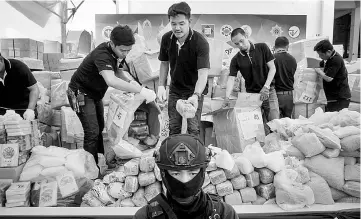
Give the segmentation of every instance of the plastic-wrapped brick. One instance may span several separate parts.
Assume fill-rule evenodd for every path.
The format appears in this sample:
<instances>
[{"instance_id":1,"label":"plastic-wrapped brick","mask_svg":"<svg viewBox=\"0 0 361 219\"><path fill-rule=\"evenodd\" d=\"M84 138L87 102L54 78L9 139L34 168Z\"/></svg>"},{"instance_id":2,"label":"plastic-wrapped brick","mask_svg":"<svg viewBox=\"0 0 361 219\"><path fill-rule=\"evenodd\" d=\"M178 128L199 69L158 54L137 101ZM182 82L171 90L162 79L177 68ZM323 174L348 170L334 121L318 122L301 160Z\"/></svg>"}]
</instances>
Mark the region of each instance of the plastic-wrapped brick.
<instances>
[{"instance_id":1,"label":"plastic-wrapped brick","mask_svg":"<svg viewBox=\"0 0 361 219\"><path fill-rule=\"evenodd\" d=\"M227 181L221 183L216 185L216 189L219 196L225 196L233 193L233 186L231 182L227 180Z\"/></svg>"},{"instance_id":2,"label":"plastic-wrapped brick","mask_svg":"<svg viewBox=\"0 0 361 219\"><path fill-rule=\"evenodd\" d=\"M135 205L133 201L132 202L132 198L127 198L123 200L120 202L121 207L135 207Z\"/></svg>"},{"instance_id":3,"label":"plastic-wrapped brick","mask_svg":"<svg viewBox=\"0 0 361 219\"><path fill-rule=\"evenodd\" d=\"M124 172L126 176L137 176L139 173L139 162L138 162L135 160L132 160L128 161L128 162L124 164Z\"/></svg>"},{"instance_id":4,"label":"plastic-wrapped brick","mask_svg":"<svg viewBox=\"0 0 361 219\"><path fill-rule=\"evenodd\" d=\"M255 187L255 188L257 195L258 195L268 200L275 197L275 188L272 182L268 184L262 184Z\"/></svg>"},{"instance_id":5,"label":"plastic-wrapped brick","mask_svg":"<svg viewBox=\"0 0 361 219\"><path fill-rule=\"evenodd\" d=\"M355 165L357 163L357 159L354 157L344 157L344 162L345 166L348 165Z\"/></svg>"},{"instance_id":6,"label":"plastic-wrapped brick","mask_svg":"<svg viewBox=\"0 0 361 219\"><path fill-rule=\"evenodd\" d=\"M210 178L211 183L214 185L216 185L226 181L227 179L223 170L221 169L219 169L208 173Z\"/></svg>"},{"instance_id":7,"label":"plastic-wrapped brick","mask_svg":"<svg viewBox=\"0 0 361 219\"><path fill-rule=\"evenodd\" d=\"M268 184L273 182L274 176L274 172L271 170L267 168L259 168L261 169L256 169L256 170L259 174L260 181L264 184Z\"/></svg>"},{"instance_id":8,"label":"plastic-wrapped brick","mask_svg":"<svg viewBox=\"0 0 361 219\"><path fill-rule=\"evenodd\" d=\"M247 182L247 186L252 188L259 185L260 184L259 173L257 172L253 172L249 174L246 174L245 177Z\"/></svg>"},{"instance_id":9,"label":"plastic-wrapped brick","mask_svg":"<svg viewBox=\"0 0 361 219\"><path fill-rule=\"evenodd\" d=\"M141 172L138 176L138 182L140 186L144 187L156 182L156 178L154 172Z\"/></svg>"},{"instance_id":10,"label":"plastic-wrapped brick","mask_svg":"<svg viewBox=\"0 0 361 219\"><path fill-rule=\"evenodd\" d=\"M124 183L118 182L114 182L109 184L107 190L109 195L116 199L120 200L120 201L130 197L133 195L130 193L125 191L124 188Z\"/></svg>"},{"instance_id":11,"label":"plastic-wrapped brick","mask_svg":"<svg viewBox=\"0 0 361 219\"><path fill-rule=\"evenodd\" d=\"M360 198L360 182L351 181L347 181L344 185L343 187L343 191L348 194L354 197L356 197Z\"/></svg>"},{"instance_id":12,"label":"plastic-wrapped brick","mask_svg":"<svg viewBox=\"0 0 361 219\"><path fill-rule=\"evenodd\" d=\"M137 191L139 187L138 178L137 176L127 176L125 180L124 190L128 192L133 193Z\"/></svg>"},{"instance_id":13,"label":"plastic-wrapped brick","mask_svg":"<svg viewBox=\"0 0 361 219\"><path fill-rule=\"evenodd\" d=\"M135 205L135 206L140 207L147 205L147 201L145 197L145 192L143 188L140 188L139 190L135 192L132 198L132 200Z\"/></svg>"},{"instance_id":14,"label":"plastic-wrapped brick","mask_svg":"<svg viewBox=\"0 0 361 219\"><path fill-rule=\"evenodd\" d=\"M257 196L256 192L254 188L252 188L246 187L248 188L241 189L240 192L242 199L244 203L248 202L252 202L257 200Z\"/></svg>"},{"instance_id":15,"label":"plastic-wrapped brick","mask_svg":"<svg viewBox=\"0 0 361 219\"><path fill-rule=\"evenodd\" d=\"M253 201L252 204L255 205L263 205L267 200L266 199L262 197L257 195L257 197L256 201Z\"/></svg>"},{"instance_id":16,"label":"plastic-wrapped brick","mask_svg":"<svg viewBox=\"0 0 361 219\"><path fill-rule=\"evenodd\" d=\"M154 172L155 176L158 181L162 181L160 169L159 170L158 166L155 166L154 168Z\"/></svg>"},{"instance_id":17,"label":"plastic-wrapped brick","mask_svg":"<svg viewBox=\"0 0 361 219\"><path fill-rule=\"evenodd\" d=\"M232 169L232 170L229 171L229 170L224 169L225 174L227 179L232 179L240 175L241 175L241 174L236 164L235 164Z\"/></svg>"},{"instance_id":18,"label":"plastic-wrapped brick","mask_svg":"<svg viewBox=\"0 0 361 219\"><path fill-rule=\"evenodd\" d=\"M233 193L225 196L224 198L226 203L230 205L241 205L243 202L240 194L239 191L234 191Z\"/></svg>"},{"instance_id":19,"label":"plastic-wrapped brick","mask_svg":"<svg viewBox=\"0 0 361 219\"><path fill-rule=\"evenodd\" d=\"M160 183L158 182L156 182L152 184L145 187L145 191L144 195L145 197L148 202L159 194L161 193L162 189L162 187Z\"/></svg>"},{"instance_id":20,"label":"plastic-wrapped brick","mask_svg":"<svg viewBox=\"0 0 361 219\"><path fill-rule=\"evenodd\" d=\"M209 184L209 185L203 188L203 190L205 193L217 195L216 186L212 184Z\"/></svg>"},{"instance_id":21,"label":"plastic-wrapped brick","mask_svg":"<svg viewBox=\"0 0 361 219\"><path fill-rule=\"evenodd\" d=\"M146 156L148 157L141 157L139 167L140 167L140 171L145 172L149 172L153 171L153 170L155 166L155 158L153 157Z\"/></svg>"},{"instance_id":22,"label":"plastic-wrapped brick","mask_svg":"<svg viewBox=\"0 0 361 219\"><path fill-rule=\"evenodd\" d=\"M246 178L242 175L240 175L236 177L232 179L231 178L231 182L232 184L234 189L237 190L242 189L247 187L247 183Z\"/></svg>"},{"instance_id":23,"label":"plastic-wrapped brick","mask_svg":"<svg viewBox=\"0 0 361 219\"><path fill-rule=\"evenodd\" d=\"M354 165L346 165L345 168L344 172L345 174L345 180L355 181L360 182L360 164L356 164Z\"/></svg>"}]
</instances>

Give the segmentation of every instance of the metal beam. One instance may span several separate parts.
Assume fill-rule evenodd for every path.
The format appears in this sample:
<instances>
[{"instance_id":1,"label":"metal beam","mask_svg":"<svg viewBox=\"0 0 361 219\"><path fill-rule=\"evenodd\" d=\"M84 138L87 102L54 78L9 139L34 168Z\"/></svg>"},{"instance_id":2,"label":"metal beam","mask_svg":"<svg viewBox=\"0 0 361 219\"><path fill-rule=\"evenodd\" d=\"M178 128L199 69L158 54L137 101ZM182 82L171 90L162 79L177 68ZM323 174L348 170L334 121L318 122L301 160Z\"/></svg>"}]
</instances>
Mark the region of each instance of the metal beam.
<instances>
[{"instance_id":1,"label":"metal beam","mask_svg":"<svg viewBox=\"0 0 361 219\"><path fill-rule=\"evenodd\" d=\"M34 1L34 2L42 7L55 15L60 18L61 18L61 16L55 12L49 9L37 1Z\"/></svg>"}]
</instances>

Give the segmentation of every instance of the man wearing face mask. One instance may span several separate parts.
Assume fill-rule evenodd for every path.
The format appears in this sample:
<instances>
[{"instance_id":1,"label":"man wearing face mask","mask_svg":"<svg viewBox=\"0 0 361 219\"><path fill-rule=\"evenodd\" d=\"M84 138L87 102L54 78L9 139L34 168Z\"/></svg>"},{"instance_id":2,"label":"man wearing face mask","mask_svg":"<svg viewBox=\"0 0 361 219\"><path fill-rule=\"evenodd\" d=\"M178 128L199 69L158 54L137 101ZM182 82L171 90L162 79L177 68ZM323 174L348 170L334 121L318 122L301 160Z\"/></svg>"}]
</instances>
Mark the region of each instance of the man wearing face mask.
<instances>
[{"instance_id":1,"label":"man wearing face mask","mask_svg":"<svg viewBox=\"0 0 361 219\"><path fill-rule=\"evenodd\" d=\"M180 2L172 5L168 11L168 17L172 27L172 31L164 34L161 41L160 53L158 58L161 62L160 69L159 85L157 95L159 100L163 102L167 99L166 90L167 76L170 68L170 73L171 81L169 89L168 111L169 119L169 135L180 134L182 125L182 118L176 109L176 104L179 99L187 100L197 109L195 117L187 120L188 125L187 130L189 134L199 136L199 126L204 96L208 90L207 79L210 66L209 57L209 45L206 39L199 32L195 31L190 28L190 22L191 10L188 4L184 2Z\"/></svg>"},{"instance_id":2,"label":"man wearing face mask","mask_svg":"<svg viewBox=\"0 0 361 219\"><path fill-rule=\"evenodd\" d=\"M226 94L223 107L229 107L229 97L233 89L234 81L239 70L245 80L246 93L261 93L262 108L264 123L279 118L279 109L277 95L274 86L274 78L276 71L273 54L266 43L253 43L249 41L245 31L241 28L235 28L231 34L231 41L241 50L232 59L230 65L230 72L227 83ZM270 131L265 127L267 132Z\"/></svg>"},{"instance_id":3,"label":"man wearing face mask","mask_svg":"<svg viewBox=\"0 0 361 219\"><path fill-rule=\"evenodd\" d=\"M181 219L185 218L200 219L216 219L220 218L225 219L238 219L236 212L230 205L221 201L219 197L211 196L203 192L202 187L205 177L206 168L210 160L211 156L209 149L202 144L199 139L194 136L186 134L172 135L163 141L160 148L155 154L156 163L161 172L162 181L167 190L165 194L160 194L151 200L148 205L141 208L132 219L144 219L148 218L157 219Z\"/></svg>"},{"instance_id":4,"label":"man wearing face mask","mask_svg":"<svg viewBox=\"0 0 361 219\"><path fill-rule=\"evenodd\" d=\"M102 132L104 128L104 110L102 100L109 86L126 92L139 93L149 102L154 101L156 97L155 92L141 86L127 77L119 67L120 61L123 61L135 42L132 30L127 26L116 26L111 33L109 42L105 42L96 47L91 53L86 56L77 70L72 77L69 85L68 96L70 104L73 109L77 114L82 124L84 131L84 149L93 155L94 159L98 164L98 153L104 153Z\"/></svg>"}]
</instances>

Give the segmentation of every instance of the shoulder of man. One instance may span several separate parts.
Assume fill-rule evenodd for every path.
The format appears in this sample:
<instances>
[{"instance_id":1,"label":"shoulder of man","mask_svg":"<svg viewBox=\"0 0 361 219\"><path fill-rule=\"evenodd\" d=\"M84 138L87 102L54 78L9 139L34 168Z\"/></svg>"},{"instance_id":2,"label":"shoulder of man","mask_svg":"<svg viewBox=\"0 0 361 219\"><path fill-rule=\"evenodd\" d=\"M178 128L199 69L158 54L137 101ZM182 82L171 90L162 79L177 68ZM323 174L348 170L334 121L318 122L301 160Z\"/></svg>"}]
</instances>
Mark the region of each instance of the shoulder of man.
<instances>
[{"instance_id":1,"label":"shoulder of man","mask_svg":"<svg viewBox=\"0 0 361 219\"><path fill-rule=\"evenodd\" d=\"M199 32L195 30L191 30L193 31L193 37L199 41L201 42L205 42L208 43L207 39L204 37L204 35Z\"/></svg>"},{"instance_id":2,"label":"shoulder of man","mask_svg":"<svg viewBox=\"0 0 361 219\"><path fill-rule=\"evenodd\" d=\"M148 205L141 207L135 214L133 217L133 219L147 219L148 217Z\"/></svg>"}]
</instances>

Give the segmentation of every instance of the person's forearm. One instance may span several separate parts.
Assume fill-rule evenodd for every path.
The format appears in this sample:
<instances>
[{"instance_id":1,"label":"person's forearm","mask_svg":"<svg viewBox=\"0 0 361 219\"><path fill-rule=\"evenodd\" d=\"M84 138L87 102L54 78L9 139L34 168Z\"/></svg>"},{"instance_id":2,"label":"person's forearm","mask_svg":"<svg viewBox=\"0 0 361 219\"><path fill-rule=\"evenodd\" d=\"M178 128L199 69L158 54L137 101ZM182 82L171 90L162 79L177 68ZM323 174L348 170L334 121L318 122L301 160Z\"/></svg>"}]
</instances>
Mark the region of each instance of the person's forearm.
<instances>
[{"instance_id":1,"label":"person's forearm","mask_svg":"<svg viewBox=\"0 0 361 219\"><path fill-rule=\"evenodd\" d=\"M115 79L111 81L109 85L108 83L109 86L122 91L136 93L140 93L140 92L142 88L141 86L134 85L116 77L113 78Z\"/></svg>"},{"instance_id":2,"label":"person's forearm","mask_svg":"<svg viewBox=\"0 0 361 219\"><path fill-rule=\"evenodd\" d=\"M229 98L232 92L234 87L235 77L233 76L228 76L226 90L226 96L224 97Z\"/></svg>"},{"instance_id":3,"label":"person's forearm","mask_svg":"<svg viewBox=\"0 0 361 219\"><path fill-rule=\"evenodd\" d=\"M194 93L202 94L206 86L208 78L208 70L210 69L200 69L202 70L198 70L198 78L195 88Z\"/></svg>"},{"instance_id":4,"label":"person's forearm","mask_svg":"<svg viewBox=\"0 0 361 219\"><path fill-rule=\"evenodd\" d=\"M274 78L276 71L276 69L274 68L270 68L268 74L267 79L264 85L268 87L270 87L270 85L272 81Z\"/></svg>"},{"instance_id":5,"label":"person's forearm","mask_svg":"<svg viewBox=\"0 0 361 219\"><path fill-rule=\"evenodd\" d=\"M334 79L326 75L326 73L320 69L319 69L317 73L320 75L321 75L322 79L326 81L326 82L330 82Z\"/></svg>"},{"instance_id":6,"label":"person's forearm","mask_svg":"<svg viewBox=\"0 0 361 219\"><path fill-rule=\"evenodd\" d=\"M160 67L159 82L159 86L164 86L165 88L167 84L167 80L169 69L169 63L167 62L161 62Z\"/></svg>"},{"instance_id":7,"label":"person's forearm","mask_svg":"<svg viewBox=\"0 0 361 219\"><path fill-rule=\"evenodd\" d=\"M130 82L132 79L128 77L127 76L124 72L124 70L122 69L118 69L117 73L115 73L116 76L121 79L127 82Z\"/></svg>"},{"instance_id":8,"label":"person's forearm","mask_svg":"<svg viewBox=\"0 0 361 219\"><path fill-rule=\"evenodd\" d=\"M31 90L29 96L29 100L28 109L36 110L35 109L36 105L39 95L39 90L37 89L33 89L35 90Z\"/></svg>"}]
</instances>

